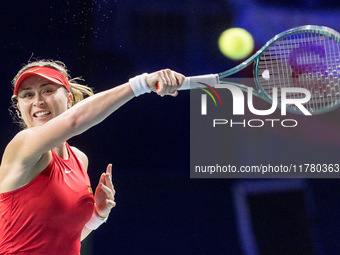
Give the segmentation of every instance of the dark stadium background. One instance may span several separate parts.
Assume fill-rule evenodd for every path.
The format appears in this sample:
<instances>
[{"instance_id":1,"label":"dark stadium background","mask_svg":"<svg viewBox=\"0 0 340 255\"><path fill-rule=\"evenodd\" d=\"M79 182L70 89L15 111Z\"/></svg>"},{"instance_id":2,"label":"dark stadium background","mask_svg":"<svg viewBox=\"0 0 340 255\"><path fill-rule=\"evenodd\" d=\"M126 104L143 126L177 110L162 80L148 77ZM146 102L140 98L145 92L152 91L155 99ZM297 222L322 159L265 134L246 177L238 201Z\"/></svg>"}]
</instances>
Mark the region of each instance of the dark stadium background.
<instances>
[{"instance_id":1,"label":"dark stadium background","mask_svg":"<svg viewBox=\"0 0 340 255\"><path fill-rule=\"evenodd\" d=\"M95 231L83 244L82 254L208 254L290 254L324 254L331 255L340 254L340 214L340 185L337 179L315 179L303 180L295 190L291 188L297 180L279 180L284 188L278 193L271 189L273 180L265 180L265 193L252 193L250 188L258 184L260 180L203 179L190 179L190 93L184 90L177 98L167 97L162 98L151 94L133 100L124 106L102 123L69 142L88 154L90 163L88 171L94 187L108 163L113 163L117 207L113 209L108 222ZM218 34L229 27L238 26L247 29L254 37L257 49L276 34L290 28L306 24L325 25L340 31L340 3L334 0L279 0L275 1L261 0L238 1L234 0L126 0L24 1L2 1L0 10L1 98L0 151L4 150L6 145L19 129L12 121L8 111L12 92L11 81L20 67L30 59L43 58L61 60L66 63L73 77L81 76L98 92L126 82L129 78L144 72L150 72L169 67L188 76L227 70L238 63L227 59L217 49ZM293 150L295 141L299 148L308 148L318 155L332 155L335 163L339 163L340 138L338 134L340 125L339 110L320 119L323 125L310 125L307 129L315 131L311 137L306 134L301 139L293 134L269 133L270 139L261 142L253 135L243 138L242 154L246 162L247 156L268 146L275 148L275 139L287 141L281 151ZM238 211L235 190L241 187L251 191L244 195L249 206L253 224L246 230L255 236L258 252L247 253L247 244L240 230L242 223L242 212ZM304 151L295 148L295 155L303 157ZM328 134L326 140L316 138Z\"/></svg>"}]
</instances>

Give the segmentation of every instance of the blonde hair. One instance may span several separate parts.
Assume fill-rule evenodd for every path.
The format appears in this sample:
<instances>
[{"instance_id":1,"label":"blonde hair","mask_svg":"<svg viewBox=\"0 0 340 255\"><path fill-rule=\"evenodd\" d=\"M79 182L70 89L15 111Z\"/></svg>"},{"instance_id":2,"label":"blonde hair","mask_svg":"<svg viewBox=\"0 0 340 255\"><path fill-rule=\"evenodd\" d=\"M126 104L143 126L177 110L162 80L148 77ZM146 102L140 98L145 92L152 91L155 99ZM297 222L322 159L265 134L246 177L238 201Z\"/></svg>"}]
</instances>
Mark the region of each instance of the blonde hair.
<instances>
[{"instance_id":1,"label":"blonde hair","mask_svg":"<svg viewBox=\"0 0 340 255\"><path fill-rule=\"evenodd\" d=\"M26 70L33 67L40 66L44 66L56 69L58 71L64 75L68 79L70 86L70 92L73 97L72 106L81 101L86 97L94 95L93 89L85 85L80 84L79 81L85 81L81 77L71 78L68 70L66 66L63 62L59 61L49 60L41 59L43 60L38 60L30 62L22 67L13 79L12 81L13 89L16 83L16 82L22 73ZM9 111L12 116L14 122L20 125L23 129L27 127L21 116L20 112L17 106L17 98L14 94L11 98L12 104Z\"/></svg>"}]
</instances>

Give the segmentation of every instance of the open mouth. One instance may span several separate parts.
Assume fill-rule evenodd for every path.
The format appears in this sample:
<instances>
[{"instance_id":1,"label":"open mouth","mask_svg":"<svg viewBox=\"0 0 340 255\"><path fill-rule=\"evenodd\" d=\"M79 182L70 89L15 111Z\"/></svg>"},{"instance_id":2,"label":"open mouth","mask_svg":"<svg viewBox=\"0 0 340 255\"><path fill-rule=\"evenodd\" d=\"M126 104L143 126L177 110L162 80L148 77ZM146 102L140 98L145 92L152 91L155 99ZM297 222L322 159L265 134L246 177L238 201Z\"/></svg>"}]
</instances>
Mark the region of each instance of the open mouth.
<instances>
[{"instance_id":1,"label":"open mouth","mask_svg":"<svg viewBox=\"0 0 340 255\"><path fill-rule=\"evenodd\" d=\"M41 112L37 112L33 114L34 117L39 118L45 117L50 115L52 113L48 111L39 111Z\"/></svg>"}]
</instances>

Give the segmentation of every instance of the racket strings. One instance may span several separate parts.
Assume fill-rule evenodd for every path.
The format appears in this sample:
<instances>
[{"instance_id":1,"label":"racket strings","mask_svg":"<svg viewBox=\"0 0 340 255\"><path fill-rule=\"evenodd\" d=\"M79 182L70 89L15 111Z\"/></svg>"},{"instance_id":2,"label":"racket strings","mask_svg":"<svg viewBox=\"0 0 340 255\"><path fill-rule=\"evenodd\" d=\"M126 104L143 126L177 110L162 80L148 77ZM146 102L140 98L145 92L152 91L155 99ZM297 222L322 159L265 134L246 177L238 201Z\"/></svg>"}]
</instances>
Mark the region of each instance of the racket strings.
<instances>
[{"instance_id":1,"label":"racket strings","mask_svg":"<svg viewBox=\"0 0 340 255\"><path fill-rule=\"evenodd\" d=\"M340 88L339 84L340 68L340 52L339 39L334 36L326 35L311 31L313 32L304 32L290 35L283 38L269 46L263 53L257 66L258 70L260 84L269 97L271 97L273 87L283 88L290 87L298 87L308 89L311 93L311 100L304 105L310 112L319 111L327 107L332 107L340 102ZM307 96L304 94L293 93L286 98L301 98ZM279 88L278 92L279 102L281 99L281 93Z\"/></svg>"}]
</instances>

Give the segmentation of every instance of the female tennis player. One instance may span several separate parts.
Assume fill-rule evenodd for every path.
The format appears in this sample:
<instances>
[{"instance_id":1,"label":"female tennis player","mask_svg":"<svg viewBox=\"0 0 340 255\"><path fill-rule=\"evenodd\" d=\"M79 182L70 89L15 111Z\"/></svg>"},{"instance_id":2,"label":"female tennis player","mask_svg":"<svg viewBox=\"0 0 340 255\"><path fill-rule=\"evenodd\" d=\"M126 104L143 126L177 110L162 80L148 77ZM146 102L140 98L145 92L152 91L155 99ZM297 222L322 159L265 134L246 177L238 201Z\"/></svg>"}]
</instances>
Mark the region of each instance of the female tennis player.
<instances>
[{"instance_id":1,"label":"female tennis player","mask_svg":"<svg viewBox=\"0 0 340 255\"><path fill-rule=\"evenodd\" d=\"M84 132L91 127L101 122L121 106L136 96L153 91L162 96L167 95L177 95L177 90L184 81L184 76L168 69L148 74L142 74L131 79L126 83L94 95L89 87L77 84L76 80L69 77L68 71L62 62L42 60L29 63L20 70L13 80L14 90L12 99L24 129L17 134L5 148L0 168L0 254L58 254L69 255L80 254L80 241L107 220L111 209L115 206L115 191L112 182L112 165L108 165L106 171L101 176L94 195L92 191L89 178L87 174L88 160L87 156L78 149L69 145L67 140ZM90 96L82 100L85 93Z\"/></svg>"}]
</instances>

